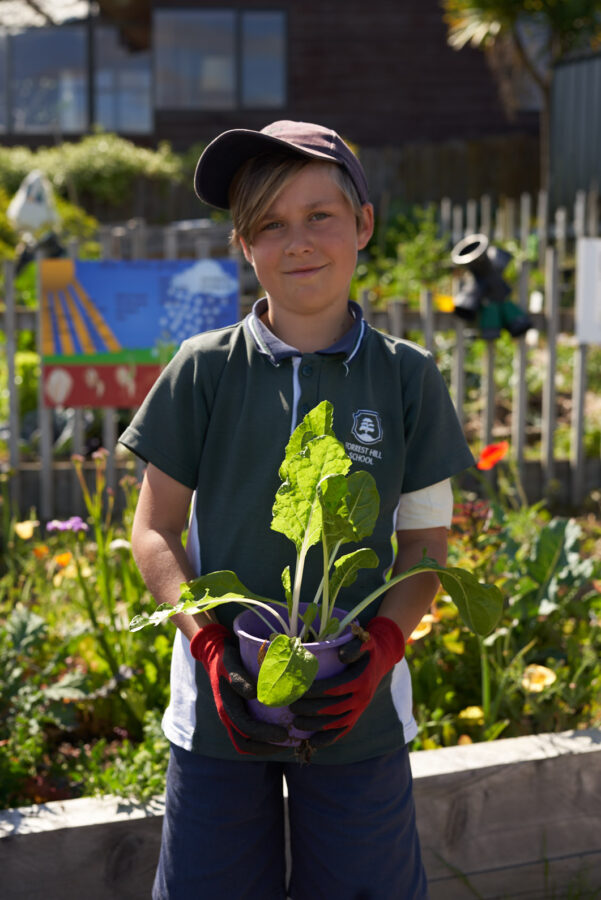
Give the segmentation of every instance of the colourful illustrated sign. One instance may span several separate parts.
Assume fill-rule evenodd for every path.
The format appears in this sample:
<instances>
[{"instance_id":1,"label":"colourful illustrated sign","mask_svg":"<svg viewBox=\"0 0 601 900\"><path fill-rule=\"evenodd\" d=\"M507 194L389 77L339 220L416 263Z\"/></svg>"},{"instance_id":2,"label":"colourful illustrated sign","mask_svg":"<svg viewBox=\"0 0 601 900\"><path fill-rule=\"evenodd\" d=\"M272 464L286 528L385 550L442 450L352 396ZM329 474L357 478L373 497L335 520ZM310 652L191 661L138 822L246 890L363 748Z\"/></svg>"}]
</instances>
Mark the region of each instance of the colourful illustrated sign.
<instances>
[{"instance_id":1,"label":"colourful illustrated sign","mask_svg":"<svg viewBox=\"0 0 601 900\"><path fill-rule=\"evenodd\" d=\"M41 260L41 330L44 401L46 406L136 407L141 403L163 365L170 359L183 340L197 333L233 323L239 316L239 284L237 263L230 259L122 261L75 261L67 259Z\"/></svg>"}]
</instances>

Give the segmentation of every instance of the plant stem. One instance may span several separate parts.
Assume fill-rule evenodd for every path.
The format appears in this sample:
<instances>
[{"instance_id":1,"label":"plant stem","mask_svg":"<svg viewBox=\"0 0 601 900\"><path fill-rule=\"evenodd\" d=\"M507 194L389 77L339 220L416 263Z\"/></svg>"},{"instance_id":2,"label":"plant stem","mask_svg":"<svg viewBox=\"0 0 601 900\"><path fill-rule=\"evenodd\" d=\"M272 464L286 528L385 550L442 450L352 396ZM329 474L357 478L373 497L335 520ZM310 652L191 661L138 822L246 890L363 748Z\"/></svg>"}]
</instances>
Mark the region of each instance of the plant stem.
<instances>
[{"instance_id":1,"label":"plant stem","mask_svg":"<svg viewBox=\"0 0 601 900\"><path fill-rule=\"evenodd\" d=\"M490 723L491 701L490 668L487 649L482 638L478 635L478 641L480 654L481 670L481 692L482 706L484 717L484 727L486 728Z\"/></svg>"}]
</instances>

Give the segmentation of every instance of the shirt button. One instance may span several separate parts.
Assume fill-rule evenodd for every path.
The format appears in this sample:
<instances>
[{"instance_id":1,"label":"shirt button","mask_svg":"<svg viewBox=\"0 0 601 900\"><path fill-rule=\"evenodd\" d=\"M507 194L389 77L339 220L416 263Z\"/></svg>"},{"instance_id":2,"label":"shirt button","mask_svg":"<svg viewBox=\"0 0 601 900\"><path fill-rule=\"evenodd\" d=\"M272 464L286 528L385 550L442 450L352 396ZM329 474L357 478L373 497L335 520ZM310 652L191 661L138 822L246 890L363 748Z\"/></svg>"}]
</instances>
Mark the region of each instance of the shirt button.
<instances>
[{"instance_id":1,"label":"shirt button","mask_svg":"<svg viewBox=\"0 0 601 900\"><path fill-rule=\"evenodd\" d=\"M313 368L312 366L308 364L304 364L301 369L301 374L305 377L310 377L313 373Z\"/></svg>"}]
</instances>

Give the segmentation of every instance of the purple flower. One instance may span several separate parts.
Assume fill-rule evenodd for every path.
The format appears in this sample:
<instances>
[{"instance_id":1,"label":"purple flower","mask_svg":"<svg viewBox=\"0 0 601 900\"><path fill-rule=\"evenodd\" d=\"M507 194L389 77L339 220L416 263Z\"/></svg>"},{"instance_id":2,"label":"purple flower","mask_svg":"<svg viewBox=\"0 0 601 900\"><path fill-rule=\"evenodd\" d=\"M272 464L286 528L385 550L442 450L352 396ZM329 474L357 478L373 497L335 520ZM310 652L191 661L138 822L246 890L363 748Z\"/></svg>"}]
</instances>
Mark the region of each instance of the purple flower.
<instances>
[{"instance_id":1,"label":"purple flower","mask_svg":"<svg viewBox=\"0 0 601 900\"><path fill-rule=\"evenodd\" d=\"M70 532L88 531L88 525L84 522L82 518L77 515L66 520L60 520L54 519L47 523L46 528L49 531L72 531Z\"/></svg>"}]
</instances>

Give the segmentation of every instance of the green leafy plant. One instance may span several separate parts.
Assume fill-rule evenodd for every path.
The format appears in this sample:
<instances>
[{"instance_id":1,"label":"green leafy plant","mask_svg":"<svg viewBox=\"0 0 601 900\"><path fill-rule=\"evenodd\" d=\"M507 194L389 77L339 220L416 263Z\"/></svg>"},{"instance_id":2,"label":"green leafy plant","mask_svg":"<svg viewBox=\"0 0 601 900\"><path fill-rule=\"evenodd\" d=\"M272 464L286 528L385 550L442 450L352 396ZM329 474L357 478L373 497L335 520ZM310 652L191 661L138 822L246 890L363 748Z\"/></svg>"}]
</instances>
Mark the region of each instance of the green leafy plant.
<instances>
[{"instance_id":1,"label":"green leafy plant","mask_svg":"<svg viewBox=\"0 0 601 900\"><path fill-rule=\"evenodd\" d=\"M343 544L360 541L373 531L379 511L379 496L373 476L361 470L348 474L352 462L333 431L333 406L325 400L307 414L290 438L279 473L282 483L276 494L271 527L294 542L297 553L294 575L286 568L281 575L285 601L260 597L244 586L233 572L223 571L202 576L184 585L178 605L161 604L153 614L136 616L129 625L133 632L149 624L157 625L177 613L195 614L235 601L253 609L262 619L266 610L275 615L282 633L273 635L260 669L257 690L259 700L269 706L287 705L302 695L314 681L318 666L316 658L304 646L307 637L320 641L339 636L357 616L393 585L422 572L435 572L469 628L482 635L491 632L502 612L503 598L497 586L480 584L469 571L456 567L445 567L426 557L416 566L382 584L339 620L334 613L336 599L341 589L353 583L360 568L376 568L378 557L369 547L338 555ZM309 549L320 546L323 560L323 576L315 596L302 613L300 606L304 567ZM277 609L288 612L287 619Z\"/></svg>"}]
</instances>

